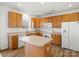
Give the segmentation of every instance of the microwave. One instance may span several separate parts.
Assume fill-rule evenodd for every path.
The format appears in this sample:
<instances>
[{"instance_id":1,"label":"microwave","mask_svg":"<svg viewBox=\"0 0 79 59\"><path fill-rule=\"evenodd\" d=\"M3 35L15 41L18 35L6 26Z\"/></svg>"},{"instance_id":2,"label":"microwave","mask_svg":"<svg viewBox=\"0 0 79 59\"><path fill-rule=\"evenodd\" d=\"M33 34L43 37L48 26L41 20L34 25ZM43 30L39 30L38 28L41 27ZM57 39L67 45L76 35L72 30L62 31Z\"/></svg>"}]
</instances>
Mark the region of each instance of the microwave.
<instances>
[{"instance_id":1,"label":"microwave","mask_svg":"<svg viewBox=\"0 0 79 59\"><path fill-rule=\"evenodd\" d=\"M43 23L43 28L52 28L52 23Z\"/></svg>"}]
</instances>

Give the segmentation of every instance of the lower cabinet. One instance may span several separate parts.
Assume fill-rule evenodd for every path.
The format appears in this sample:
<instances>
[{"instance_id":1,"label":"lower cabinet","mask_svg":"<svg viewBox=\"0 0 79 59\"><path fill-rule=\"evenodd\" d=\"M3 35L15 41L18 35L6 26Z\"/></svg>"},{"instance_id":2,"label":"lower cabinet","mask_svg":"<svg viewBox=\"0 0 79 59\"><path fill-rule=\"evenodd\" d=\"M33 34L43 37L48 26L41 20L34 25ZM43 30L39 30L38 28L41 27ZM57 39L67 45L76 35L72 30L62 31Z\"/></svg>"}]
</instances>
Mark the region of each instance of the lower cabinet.
<instances>
[{"instance_id":1,"label":"lower cabinet","mask_svg":"<svg viewBox=\"0 0 79 59\"><path fill-rule=\"evenodd\" d=\"M18 48L18 35L11 35L13 36L9 36L9 41L8 39L9 43L9 47L10 49L14 49Z\"/></svg>"},{"instance_id":2,"label":"lower cabinet","mask_svg":"<svg viewBox=\"0 0 79 59\"><path fill-rule=\"evenodd\" d=\"M52 38L53 36L53 42L52 40L53 44L57 45L61 45L61 34L53 34Z\"/></svg>"},{"instance_id":3,"label":"lower cabinet","mask_svg":"<svg viewBox=\"0 0 79 59\"><path fill-rule=\"evenodd\" d=\"M50 57L51 55L51 46L50 48L51 44L49 43L48 43L42 47L40 47L27 43L25 45L25 56L28 57Z\"/></svg>"}]
</instances>

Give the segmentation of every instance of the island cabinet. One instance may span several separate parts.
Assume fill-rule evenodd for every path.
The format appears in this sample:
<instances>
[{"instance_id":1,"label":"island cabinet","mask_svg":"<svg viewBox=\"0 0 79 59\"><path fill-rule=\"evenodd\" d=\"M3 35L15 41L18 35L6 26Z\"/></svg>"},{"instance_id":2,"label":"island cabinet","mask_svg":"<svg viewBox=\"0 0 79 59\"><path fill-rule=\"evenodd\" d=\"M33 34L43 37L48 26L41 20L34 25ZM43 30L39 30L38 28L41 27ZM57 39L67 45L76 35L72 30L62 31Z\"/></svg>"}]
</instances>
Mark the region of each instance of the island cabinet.
<instances>
[{"instance_id":1,"label":"island cabinet","mask_svg":"<svg viewBox=\"0 0 79 59\"><path fill-rule=\"evenodd\" d=\"M8 14L8 27L11 28L18 28L22 27L22 15L20 13L9 11Z\"/></svg>"},{"instance_id":2,"label":"island cabinet","mask_svg":"<svg viewBox=\"0 0 79 59\"><path fill-rule=\"evenodd\" d=\"M48 43L42 47L40 47L27 43L25 45L25 56L28 57L50 57L51 55L51 50L50 43Z\"/></svg>"},{"instance_id":3,"label":"island cabinet","mask_svg":"<svg viewBox=\"0 0 79 59\"><path fill-rule=\"evenodd\" d=\"M51 56L51 40L53 39L49 38L46 38L38 36L36 36L32 35L32 36L20 38L22 39L19 39L25 42L25 56L28 57L47 57Z\"/></svg>"}]
</instances>

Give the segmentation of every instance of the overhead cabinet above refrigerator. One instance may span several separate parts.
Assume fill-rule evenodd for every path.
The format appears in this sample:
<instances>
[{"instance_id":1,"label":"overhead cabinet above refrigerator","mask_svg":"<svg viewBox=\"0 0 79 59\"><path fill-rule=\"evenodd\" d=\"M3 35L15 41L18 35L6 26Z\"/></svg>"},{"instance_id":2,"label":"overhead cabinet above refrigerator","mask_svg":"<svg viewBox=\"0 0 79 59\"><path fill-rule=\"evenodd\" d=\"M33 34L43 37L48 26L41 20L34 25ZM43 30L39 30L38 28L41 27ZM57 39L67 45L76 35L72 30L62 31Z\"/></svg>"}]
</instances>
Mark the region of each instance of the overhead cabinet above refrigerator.
<instances>
[{"instance_id":1,"label":"overhead cabinet above refrigerator","mask_svg":"<svg viewBox=\"0 0 79 59\"><path fill-rule=\"evenodd\" d=\"M62 46L63 48L67 48L75 51L79 51L79 22L66 22L62 23Z\"/></svg>"}]
</instances>

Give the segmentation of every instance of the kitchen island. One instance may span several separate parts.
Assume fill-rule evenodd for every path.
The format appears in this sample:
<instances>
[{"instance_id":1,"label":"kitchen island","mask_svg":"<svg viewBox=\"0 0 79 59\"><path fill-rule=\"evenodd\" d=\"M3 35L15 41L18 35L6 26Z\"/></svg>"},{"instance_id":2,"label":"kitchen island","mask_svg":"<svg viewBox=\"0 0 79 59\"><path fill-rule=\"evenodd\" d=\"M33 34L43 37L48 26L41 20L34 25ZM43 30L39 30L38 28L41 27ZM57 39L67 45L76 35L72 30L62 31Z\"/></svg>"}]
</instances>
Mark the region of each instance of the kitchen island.
<instances>
[{"instance_id":1,"label":"kitchen island","mask_svg":"<svg viewBox=\"0 0 79 59\"><path fill-rule=\"evenodd\" d=\"M25 43L25 56L28 57L42 57L47 56L45 57L51 56L51 40L53 39L49 38L48 38L37 36L31 35L33 36L26 36L21 38L20 40L24 41Z\"/></svg>"}]
</instances>

